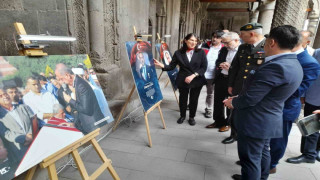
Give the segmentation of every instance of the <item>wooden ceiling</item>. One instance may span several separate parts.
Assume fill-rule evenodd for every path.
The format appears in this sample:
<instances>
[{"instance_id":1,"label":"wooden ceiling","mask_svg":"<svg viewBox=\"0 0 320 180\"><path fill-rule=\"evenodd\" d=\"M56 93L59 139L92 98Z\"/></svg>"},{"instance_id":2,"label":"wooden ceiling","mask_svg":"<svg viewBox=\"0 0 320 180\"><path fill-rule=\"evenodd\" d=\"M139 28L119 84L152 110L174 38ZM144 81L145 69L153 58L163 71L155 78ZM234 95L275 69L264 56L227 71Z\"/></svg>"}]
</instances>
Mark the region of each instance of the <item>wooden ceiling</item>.
<instances>
[{"instance_id":1,"label":"wooden ceiling","mask_svg":"<svg viewBox=\"0 0 320 180\"><path fill-rule=\"evenodd\" d=\"M260 0L200 0L200 2L257 2Z\"/></svg>"}]
</instances>

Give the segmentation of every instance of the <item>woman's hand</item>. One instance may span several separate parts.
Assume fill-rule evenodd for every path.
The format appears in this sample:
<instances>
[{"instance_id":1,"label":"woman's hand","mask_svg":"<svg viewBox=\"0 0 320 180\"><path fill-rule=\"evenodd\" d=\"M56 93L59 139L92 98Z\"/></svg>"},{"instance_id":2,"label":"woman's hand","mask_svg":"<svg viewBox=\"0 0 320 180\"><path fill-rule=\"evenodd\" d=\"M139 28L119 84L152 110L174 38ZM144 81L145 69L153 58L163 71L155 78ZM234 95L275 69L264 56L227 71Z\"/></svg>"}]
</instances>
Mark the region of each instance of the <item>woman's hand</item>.
<instances>
[{"instance_id":1,"label":"woman's hand","mask_svg":"<svg viewBox=\"0 0 320 180\"><path fill-rule=\"evenodd\" d=\"M157 60L156 59L152 59L154 60L154 64L157 66L162 67L160 68L164 68L164 65Z\"/></svg>"},{"instance_id":2,"label":"woman's hand","mask_svg":"<svg viewBox=\"0 0 320 180\"><path fill-rule=\"evenodd\" d=\"M196 77L193 73L192 75L188 76L185 78L185 82L188 84L190 84L192 80Z\"/></svg>"}]
</instances>

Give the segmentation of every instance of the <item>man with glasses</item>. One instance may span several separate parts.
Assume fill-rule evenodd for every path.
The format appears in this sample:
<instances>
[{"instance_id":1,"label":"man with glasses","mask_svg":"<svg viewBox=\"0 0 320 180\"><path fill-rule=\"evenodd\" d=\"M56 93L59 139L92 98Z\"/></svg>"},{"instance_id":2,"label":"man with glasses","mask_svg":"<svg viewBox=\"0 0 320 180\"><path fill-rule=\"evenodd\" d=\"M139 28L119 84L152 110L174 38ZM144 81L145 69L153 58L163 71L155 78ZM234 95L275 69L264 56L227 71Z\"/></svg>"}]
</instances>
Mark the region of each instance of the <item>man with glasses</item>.
<instances>
[{"instance_id":1,"label":"man with glasses","mask_svg":"<svg viewBox=\"0 0 320 180\"><path fill-rule=\"evenodd\" d=\"M224 46L221 43L221 37L224 33L223 31L217 30L212 35L212 39L206 43L202 44L202 49L205 51L208 63L207 69L205 73L205 77L207 81L206 88L207 88L206 105L205 112L205 116L206 118L210 118L212 117L212 113L213 99L214 79L216 63L220 49Z\"/></svg>"},{"instance_id":2,"label":"man with glasses","mask_svg":"<svg viewBox=\"0 0 320 180\"><path fill-rule=\"evenodd\" d=\"M229 126L227 120L224 116L224 107L223 100L228 97L228 73L230 65L236 54L238 50L238 48L240 44L240 39L238 34L234 32L229 32L222 35L222 41L221 41L224 45L224 46L220 51L218 58L216 62L215 76L214 99L214 114L213 118L215 121L214 123L207 126L207 128L219 128L219 131L222 132L228 131L230 127Z\"/></svg>"}]
</instances>

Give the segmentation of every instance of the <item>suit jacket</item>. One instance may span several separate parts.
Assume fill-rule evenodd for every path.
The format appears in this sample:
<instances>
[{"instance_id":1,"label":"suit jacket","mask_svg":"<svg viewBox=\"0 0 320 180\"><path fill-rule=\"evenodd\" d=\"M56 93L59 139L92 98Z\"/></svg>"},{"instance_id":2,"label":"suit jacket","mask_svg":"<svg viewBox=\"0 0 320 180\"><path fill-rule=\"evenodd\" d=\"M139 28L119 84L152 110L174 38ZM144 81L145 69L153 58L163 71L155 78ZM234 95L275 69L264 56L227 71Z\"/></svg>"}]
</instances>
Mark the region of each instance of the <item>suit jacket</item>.
<instances>
[{"instance_id":1,"label":"suit jacket","mask_svg":"<svg viewBox=\"0 0 320 180\"><path fill-rule=\"evenodd\" d=\"M205 52L202 49L196 52L195 50L193 54L190 63L186 54L187 53L182 53L181 50L177 50L174 54L171 63L163 68L164 71L168 71L172 70L178 65L180 66L176 81L176 84L178 88L194 88L202 86L207 83L204 74L206 72L207 66L207 61ZM191 82L190 84L185 83L185 78L195 73L198 72L199 76L194 78Z\"/></svg>"},{"instance_id":2,"label":"suit jacket","mask_svg":"<svg viewBox=\"0 0 320 180\"><path fill-rule=\"evenodd\" d=\"M238 95L243 89L244 81L250 76L249 72L258 68L264 61L264 49L265 40L263 40L255 47L250 46L252 45L246 44L242 44L240 45L236 54L231 64L231 66L228 72L229 72L228 87L232 87L233 89L233 95Z\"/></svg>"},{"instance_id":3,"label":"suit jacket","mask_svg":"<svg viewBox=\"0 0 320 180\"><path fill-rule=\"evenodd\" d=\"M315 81L314 81L305 94L305 102L310 104L314 106L320 106L320 98L319 94L320 90L320 77L319 75ZM313 56L320 64L320 49L316 49L313 55Z\"/></svg>"},{"instance_id":4,"label":"suit jacket","mask_svg":"<svg viewBox=\"0 0 320 180\"><path fill-rule=\"evenodd\" d=\"M95 95L94 92L88 83L80 77L79 76L75 76L74 85L75 86L76 100L71 99L69 103L71 107L75 109L77 112L75 119L75 124L77 128L85 134L87 134L99 127L100 127L106 124L107 120L101 121L100 120L104 119L104 116L101 111ZM99 120L100 123L98 123Z\"/></svg>"},{"instance_id":5,"label":"suit jacket","mask_svg":"<svg viewBox=\"0 0 320 180\"><path fill-rule=\"evenodd\" d=\"M289 96L293 94L302 82L303 72L300 63L299 63L295 54L285 54L275 58L262 65L256 70L251 70L251 75L246 84L247 90L232 100L232 104L236 110L235 119L235 125L239 133L254 138L262 139L277 138L282 137L283 125L283 119L282 119L284 103L288 98Z\"/></svg>"},{"instance_id":6,"label":"suit jacket","mask_svg":"<svg viewBox=\"0 0 320 180\"><path fill-rule=\"evenodd\" d=\"M283 120L286 121L295 121L298 117L300 113L301 108L301 104L300 97L305 93L312 83L316 80L319 75L320 71L320 66L316 59L315 60L312 56L308 54L307 50L304 50L304 51L298 54L297 53L297 58L302 67L303 71L303 78L302 82L299 87L294 93L293 95L288 98L285 102L284 110L283 111Z\"/></svg>"},{"instance_id":7,"label":"suit jacket","mask_svg":"<svg viewBox=\"0 0 320 180\"><path fill-rule=\"evenodd\" d=\"M221 76L224 75L220 72L223 70L219 68L219 65L224 62L226 62L226 58L228 54L228 49L225 47L221 48L221 49L219 53L217 61L216 59L216 63L215 76L216 78Z\"/></svg>"},{"instance_id":8,"label":"suit jacket","mask_svg":"<svg viewBox=\"0 0 320 180\"><path fill-rule=\"evenodd\" d=\"M22 123L23 129L18 125L16 121L4 108L0 107L0 137L4 140L6 140L9 147L8 146L8 151L19 159L21 160L28 147L23 145L25 142L25 138L26 134L32 133L32 123L31 119L34 115L30 108L27 105L21 104L17 106L16 106L14 111L18 114L20 119Z\"/></svg>"}]
</instances>

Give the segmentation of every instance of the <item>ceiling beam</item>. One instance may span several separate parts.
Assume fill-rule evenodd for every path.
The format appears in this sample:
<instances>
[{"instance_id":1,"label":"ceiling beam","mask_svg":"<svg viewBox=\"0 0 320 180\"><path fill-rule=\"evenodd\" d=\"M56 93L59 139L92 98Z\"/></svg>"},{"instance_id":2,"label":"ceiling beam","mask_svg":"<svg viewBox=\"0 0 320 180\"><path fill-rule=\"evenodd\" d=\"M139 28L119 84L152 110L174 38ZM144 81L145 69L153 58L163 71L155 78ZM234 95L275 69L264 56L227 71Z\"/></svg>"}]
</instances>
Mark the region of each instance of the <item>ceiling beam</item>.
<instances>
[{"instance_id":1,"label":"ceiling beam","mask_svg":"<svg viewBox=\"0 0 320 180\"><path fill-rule=\"evenodd\" d=\"M249 12L248 8L218 8L220 9L216 8L210 8L206 10L209 12Z\"/></svg>"},{"instance_id":2,"label":"ceiling beam","mask_svg":"<svg viewBox=\"0 0 320 180\"><path fill-rule=\"evenodd\" d=\"M260 0L200 0L200 2L257 2Z\"/></svg>"}]
</instances>

